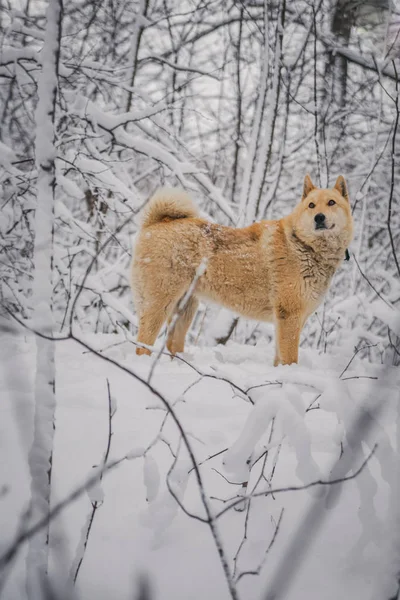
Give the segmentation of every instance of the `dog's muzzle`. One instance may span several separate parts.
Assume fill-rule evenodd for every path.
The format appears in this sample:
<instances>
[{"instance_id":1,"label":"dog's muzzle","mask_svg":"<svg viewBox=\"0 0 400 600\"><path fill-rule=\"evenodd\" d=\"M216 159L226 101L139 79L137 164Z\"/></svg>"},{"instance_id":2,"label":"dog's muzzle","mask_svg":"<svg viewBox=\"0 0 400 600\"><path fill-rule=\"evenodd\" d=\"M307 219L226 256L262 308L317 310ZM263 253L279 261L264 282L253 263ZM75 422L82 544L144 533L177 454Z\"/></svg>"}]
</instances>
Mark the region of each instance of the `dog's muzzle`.
<instances>
[{"instance_id":1,"label":"dog's muzzle","mask_svg":"<svg viewBox=\"0 0 400 600\"><path fill-rule=\"evenodd\" d=\"M315 229L325 229L327 228L325 219L326 219L324 214L322 213L317 213L314 218L315 224Z\"/></svg>"}]
</instances>

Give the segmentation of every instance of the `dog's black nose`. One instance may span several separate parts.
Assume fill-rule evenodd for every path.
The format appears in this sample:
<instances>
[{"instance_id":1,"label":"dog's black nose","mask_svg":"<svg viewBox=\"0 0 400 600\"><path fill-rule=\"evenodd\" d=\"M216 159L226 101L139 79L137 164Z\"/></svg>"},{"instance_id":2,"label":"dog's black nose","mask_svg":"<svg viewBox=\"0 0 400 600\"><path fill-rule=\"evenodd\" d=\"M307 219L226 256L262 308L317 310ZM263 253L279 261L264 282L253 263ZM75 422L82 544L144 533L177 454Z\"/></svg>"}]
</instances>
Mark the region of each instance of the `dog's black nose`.
<instances>
[{"instance_id":1,"label":"dog's black nose","mask_svg":"<svg viewBox=\"0 0 400 600\"><path fill-rule=\"evenodd\" d=\"M325 215L323 213L319 213L315 215L314 219L316 224L319 225L323 223L324 223L325 219Z\"/></svg>"}]
</instances>

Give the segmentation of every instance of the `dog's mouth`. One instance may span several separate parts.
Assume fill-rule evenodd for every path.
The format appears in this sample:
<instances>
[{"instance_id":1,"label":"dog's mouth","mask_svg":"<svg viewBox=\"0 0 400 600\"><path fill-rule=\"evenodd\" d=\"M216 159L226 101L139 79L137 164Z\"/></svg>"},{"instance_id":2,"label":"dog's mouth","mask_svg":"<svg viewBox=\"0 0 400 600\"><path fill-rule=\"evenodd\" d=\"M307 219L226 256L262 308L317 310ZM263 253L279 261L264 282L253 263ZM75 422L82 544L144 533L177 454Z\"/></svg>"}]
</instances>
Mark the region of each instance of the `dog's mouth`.
<instances>
[{"instance_id":1,"label":"dog's mouth","mask_svg":"<svg viewBox=\"0 0 400 600\"><path fill-rule=\"evenodd\" d=\"M335 226L335 224L332 224L329 228L324 222L322 223L317 223L315 226L315 230L332 230Z\"/></svg>"}]
</instances>

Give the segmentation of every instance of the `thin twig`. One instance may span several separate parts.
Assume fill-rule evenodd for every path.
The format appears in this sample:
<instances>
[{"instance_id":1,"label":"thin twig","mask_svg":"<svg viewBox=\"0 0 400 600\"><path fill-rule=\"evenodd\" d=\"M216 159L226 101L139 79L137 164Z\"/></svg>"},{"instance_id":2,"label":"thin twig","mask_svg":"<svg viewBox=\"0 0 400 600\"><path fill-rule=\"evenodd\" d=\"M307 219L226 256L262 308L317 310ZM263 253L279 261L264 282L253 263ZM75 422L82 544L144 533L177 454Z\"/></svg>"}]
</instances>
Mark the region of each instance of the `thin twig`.
<instances>
[{"instance_id":1,"label":"thin twig","mask_svg":"<svg viewBox=\"0 0 400 600\"><path fill-rule=\"evenodd\" d=\"M267 490L248 495L249 498L253 498L275 494L290 492L303 491L320 485L323 486L334 486L356 478L363 470L375 452L377 445L376 443L372 450L365 459L357 470L353 474L335 479L327 480L319 479L304 485L296 486L289 486ZM218 519L241 502L244 500L240 499L235 501L234 501L228 506L223 509L216 515L216 519Z\"/></svg>"},{"instance_id":2,"label":"thin twig","mask_svg":"<svg viewBox=\"0 0 400 600\"><path fill-rule=\"evenodd\" d=\"M93 501L92 504L92 510L88 518L85 538L82 551L82 555L79 559L73 578L73 583L75 584L84 558L91 531L97 510L102 504L102 502ZM108 409L108 432L106 449L103 460L102 469L106 468L111 447L111 441L113 433L112 430L112 419L115 413L115 410L113 410L111 393L109 381L107 377ZM102 472L99 478L100 483L102 479Z\"/></svg>"}]
</instances>

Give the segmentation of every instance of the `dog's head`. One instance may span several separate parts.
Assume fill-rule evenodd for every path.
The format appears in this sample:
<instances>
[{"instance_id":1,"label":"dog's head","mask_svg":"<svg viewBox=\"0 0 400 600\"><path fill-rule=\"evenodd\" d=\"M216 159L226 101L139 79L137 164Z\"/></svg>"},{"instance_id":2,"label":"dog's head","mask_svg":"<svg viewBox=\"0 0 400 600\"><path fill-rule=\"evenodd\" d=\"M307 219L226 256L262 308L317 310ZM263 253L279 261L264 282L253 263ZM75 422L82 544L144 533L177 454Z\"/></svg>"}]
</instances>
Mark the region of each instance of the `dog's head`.
<instances>
[{"instance_id":1,"label":"dog's head","mask_svg":"<svg viewBox=\"0 0 400 600\"><path fill-rule=\"evenodd\" d=\"M332 189L321 189L314 186L308 173L304 180L302 200L293 213L293 223L296 234L305 242L312 244L323 239L347 247L353 237L353 224L346 182L342 175L337 178L335 185Z\"/></svg>"}]
</instances>

